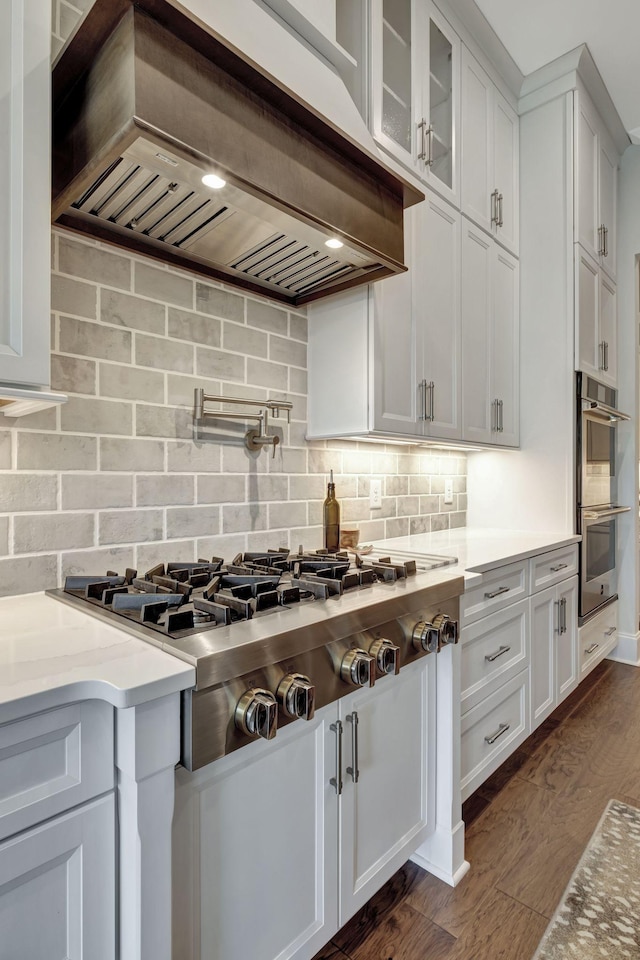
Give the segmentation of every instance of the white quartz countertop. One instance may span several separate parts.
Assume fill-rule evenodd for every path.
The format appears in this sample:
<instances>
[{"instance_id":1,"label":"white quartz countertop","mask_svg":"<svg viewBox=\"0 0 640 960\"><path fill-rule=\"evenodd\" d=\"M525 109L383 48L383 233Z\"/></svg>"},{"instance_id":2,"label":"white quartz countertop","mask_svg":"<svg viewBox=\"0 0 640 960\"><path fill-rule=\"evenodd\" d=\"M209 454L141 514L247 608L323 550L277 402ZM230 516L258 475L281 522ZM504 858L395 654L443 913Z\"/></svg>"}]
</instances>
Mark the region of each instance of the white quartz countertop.
<instances>
[{"instance_id":1,"label":"white quartz countertop","mask_svg":"<svg viewBox=\"0 0 640 960\"><path fill-rule=\"evenodd\" d=\"M419 534L378 541L374 544L375 548L400 552L416 556L431 554L458 557L457 568L464 571L466 584L470 583L478 575L497 567L580 541L579 535L530 531L516 531L486 528L465 527L425 534Z\"/></svg>"},{"instance_id":2,"label":"white quartz countertop","mask_svg":"<svg viewBox=\"0 0 640 960\"><path fill-rule=\"evenodd\" d=\"M102 699L119 708L128 707L191 687L195 681L195 671L193 667L149 644L43 594L38 593L0 599L0 722L6 722L27 714L82 699Z\"/></svg>"}]
</instances>

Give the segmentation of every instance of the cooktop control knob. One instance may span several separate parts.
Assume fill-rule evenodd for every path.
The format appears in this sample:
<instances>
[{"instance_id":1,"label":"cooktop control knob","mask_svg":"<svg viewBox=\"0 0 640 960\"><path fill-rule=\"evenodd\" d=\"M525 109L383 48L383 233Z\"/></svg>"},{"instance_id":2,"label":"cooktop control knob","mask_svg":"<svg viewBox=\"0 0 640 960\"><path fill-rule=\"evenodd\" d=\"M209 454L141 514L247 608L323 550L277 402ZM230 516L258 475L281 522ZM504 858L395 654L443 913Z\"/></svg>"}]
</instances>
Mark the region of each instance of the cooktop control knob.
<instances>
[{"instance_id":1,"label":"cooktop control knob","mask_svg":"<svg viewBox=\"0 0 640 960\"><path fill-rule=\"evenodd\" d=\"M438 629L439 648L445 645L458 642L458 624L456 620L452 619L446 614L438 614L433 621L433 627Z\"/></svg>"},{"instance_id":2,"label":"cooktop control knob","mask_svg":"<svg viewBox=\"0 0 640 960\"><path fill-rule=\"evenodd\" d=\"M251 688L246 691L236 705L234 716L236 727L249 736L260 737L268 740L276 737L277 727L277 702L275 697L270 691L260 688Z\"/></svg>"},{"instance_id":3,"label":"cooktop control knob","mask_svg":"<svg viewBox=\"0 0 640 960\"><path fill-rule=\"evenodd\" d=\"M374 657L361 648L352 648L345 655L341 663L340 672L341 678L346 682L354 686L374 686L375 680Z\"/></svg>"},{"instance_id":4,"label":"cooktop control knob","mask_svg":"<svg viewBox=\"0 0 640 960\"><path fill-rule=\"evenodd\" d=\"M375 660L378 671L383 675L388 674L393 674L398 675L400 670L400 648L388 639L384 638L377 638L369 647L369 653Z\"/></svg>"},{"instance_id":5,"label":"cooktop control knob","mask_svg":"<svg viewBox=\"0 0 640 960\"><path fill-rule=\"evenodd\" d=\"M290 717L310 720L314 717L315 705L315 688L308 677L299 673L289 673L279 683L276 693L277 698L285 714Z\"/></svg>"},{"instance_id":6,"label":"cooktop control knob","mask_svg":"<svg viewBox=\"0 0 640 960\"><path fill-rule=\"evenodd\" d=\"M438 629L436 625L429 621L420 621L415 624L412 635L412 642L415 649L419 651L433 652L437 652L439 648Z\"/></svg>"}]
</instances>

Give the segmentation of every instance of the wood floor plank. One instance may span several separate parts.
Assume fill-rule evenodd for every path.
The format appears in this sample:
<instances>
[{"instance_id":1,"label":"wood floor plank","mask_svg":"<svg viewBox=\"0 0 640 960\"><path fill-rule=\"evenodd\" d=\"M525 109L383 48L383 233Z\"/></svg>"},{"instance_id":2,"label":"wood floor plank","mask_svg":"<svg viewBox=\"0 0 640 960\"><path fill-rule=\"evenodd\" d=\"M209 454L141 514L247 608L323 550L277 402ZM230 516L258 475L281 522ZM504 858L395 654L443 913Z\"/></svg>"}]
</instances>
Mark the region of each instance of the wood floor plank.
<instances>
[{"instance_id":1,"label":"wood floor plank","mask_svg":"<svg viewBox=\"0 0 640 960\"><path fill-rule=\"evenodd\" d=\"M547 918L539 915L515 900L498 891L492 891L491 896L484 902L482 912L478 912L459 938L446 960L530 960L548 924Z\"/></svg>"},{"instance_id":2,"label":"wood floor plank","mask_svg":"<svg viewBox=\"0 0 640 960\"><path fill-rule=\"evenodd\" d=\"M427 957L431 960L448 960L456 942L455 938L414 909L403 901L381 919L372 918L361 911L334 938L351 960L423 960Z\"/></svg>"},{"instance_id":3,"label":"wood floor plank","mask_svg":"<svg viewBox=\"0 0 640 960\"><path fill-rule=\"evenodd\" d=\"M341 951L333 941L330 941L327 945L312 958L312 960L351 960L348 956Z\"/></svg>"},{"instance_id":4,"label":"wood floor plank","mask_svg":"<svg viewBox=\"0 0 640 960\"><path fill-rule=\"evenodd\" d=\"M517 860L520 850L545 820L554 798L553 794L515 777L501 792L487 810L478 817L466 832L465 855L471 865L470 870L457 887L453 888L426 874L416 883L406 899L408 903L454 936L459 936L478 911L484 910L484 901L502 875Z\"/></svg>"}]
</instances>

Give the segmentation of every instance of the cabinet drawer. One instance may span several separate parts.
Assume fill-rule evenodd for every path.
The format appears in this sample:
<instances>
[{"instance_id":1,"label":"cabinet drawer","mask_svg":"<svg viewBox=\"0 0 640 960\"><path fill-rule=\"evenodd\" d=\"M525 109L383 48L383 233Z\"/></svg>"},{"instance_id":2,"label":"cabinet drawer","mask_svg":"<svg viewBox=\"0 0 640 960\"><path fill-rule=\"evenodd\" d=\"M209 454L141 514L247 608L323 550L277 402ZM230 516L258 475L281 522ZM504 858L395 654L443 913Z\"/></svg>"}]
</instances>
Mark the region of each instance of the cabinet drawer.
<instances>
[{"instance_id":1,"label":"cabinet drawer","mask_svg":"<svg viewBox=\"0 0 640 960\"><path fill-rule=\"evenodd\" d=\"M528 600L524 599L498 612L464 627L461 636L461 714L465 713L529 664L529 631Z\"/></svg>"},{"instance_id":2,"label":"cabinet drawer","mask_svg":"<svg viewBox=\"0 0 640 960\"><path fill-rule=\"evenodd\" d=\"M529 731L529 697L528 670L525 669L504 684L500 688L463 716L461 723L461 790L463 802L526 738Z\"/></svg>"},{"instance_id":3,"label":"cabinet drawer","mask_svg":"<svg viewBox=\"0 0 640 960\"><path fill-rule=\"evenodd\" d=\"M528 584L527 579L528 561L521 561L513 564L506 565L490 571L483 575L482 581L469 587L460 599L462 620L465 625L489 614L527 596L528 592Z\"/></svg>"},{"instance_id":4,"label":"cabinet drawer","mask_svg":"<svg viewBox=\"0 0 640 960\"><path fill-rule=\"evenodd\" d=\"M602 659L614 648L617 642L617 602L609 605L599 614L579 629L579 640L580 674L582 678Z\"/></svg>"},{"instance_id":5,"label":"cabinet drawer","mask_svg":"<svg viewBox=\"0 0 640 960\"><path fill-rule=\"evenodd\" d=\"M530 561L530 592L535 593L555 584L578 573L578 544L573 544L533 557Z\"/></svg>"},{"instance_id":6,"label":"cabinet drawer","mask_svg":"<svg viewBox=\"0 0 640 960\"><path fill-rule=\"evenodd\" d=\"M0 726L0 840L47 819L112 788L114 784L113 726L113 707L101 701L84 701Z\"/></svg>"}]
</instances>

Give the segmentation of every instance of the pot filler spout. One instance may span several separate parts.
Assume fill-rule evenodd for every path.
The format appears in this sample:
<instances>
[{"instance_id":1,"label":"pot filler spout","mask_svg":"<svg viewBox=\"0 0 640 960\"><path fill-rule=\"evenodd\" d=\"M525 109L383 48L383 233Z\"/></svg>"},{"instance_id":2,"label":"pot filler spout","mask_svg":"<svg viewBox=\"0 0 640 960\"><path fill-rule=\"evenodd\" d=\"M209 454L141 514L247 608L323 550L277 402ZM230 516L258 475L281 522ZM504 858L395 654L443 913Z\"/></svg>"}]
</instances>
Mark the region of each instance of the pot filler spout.
<instances>
[{"instance_id":1,"label":"pot filler spout","mask_svg":"<svg viewBox=\"0 0 640 960\"><path fill-rule=\"evenodd\" d=\"M97 0L54 67L53 219L60 225L293 305L297 305L404 271L403 208L424 199L422 194L216 34L168 0Z\"/></svg>"}]
</instances>

